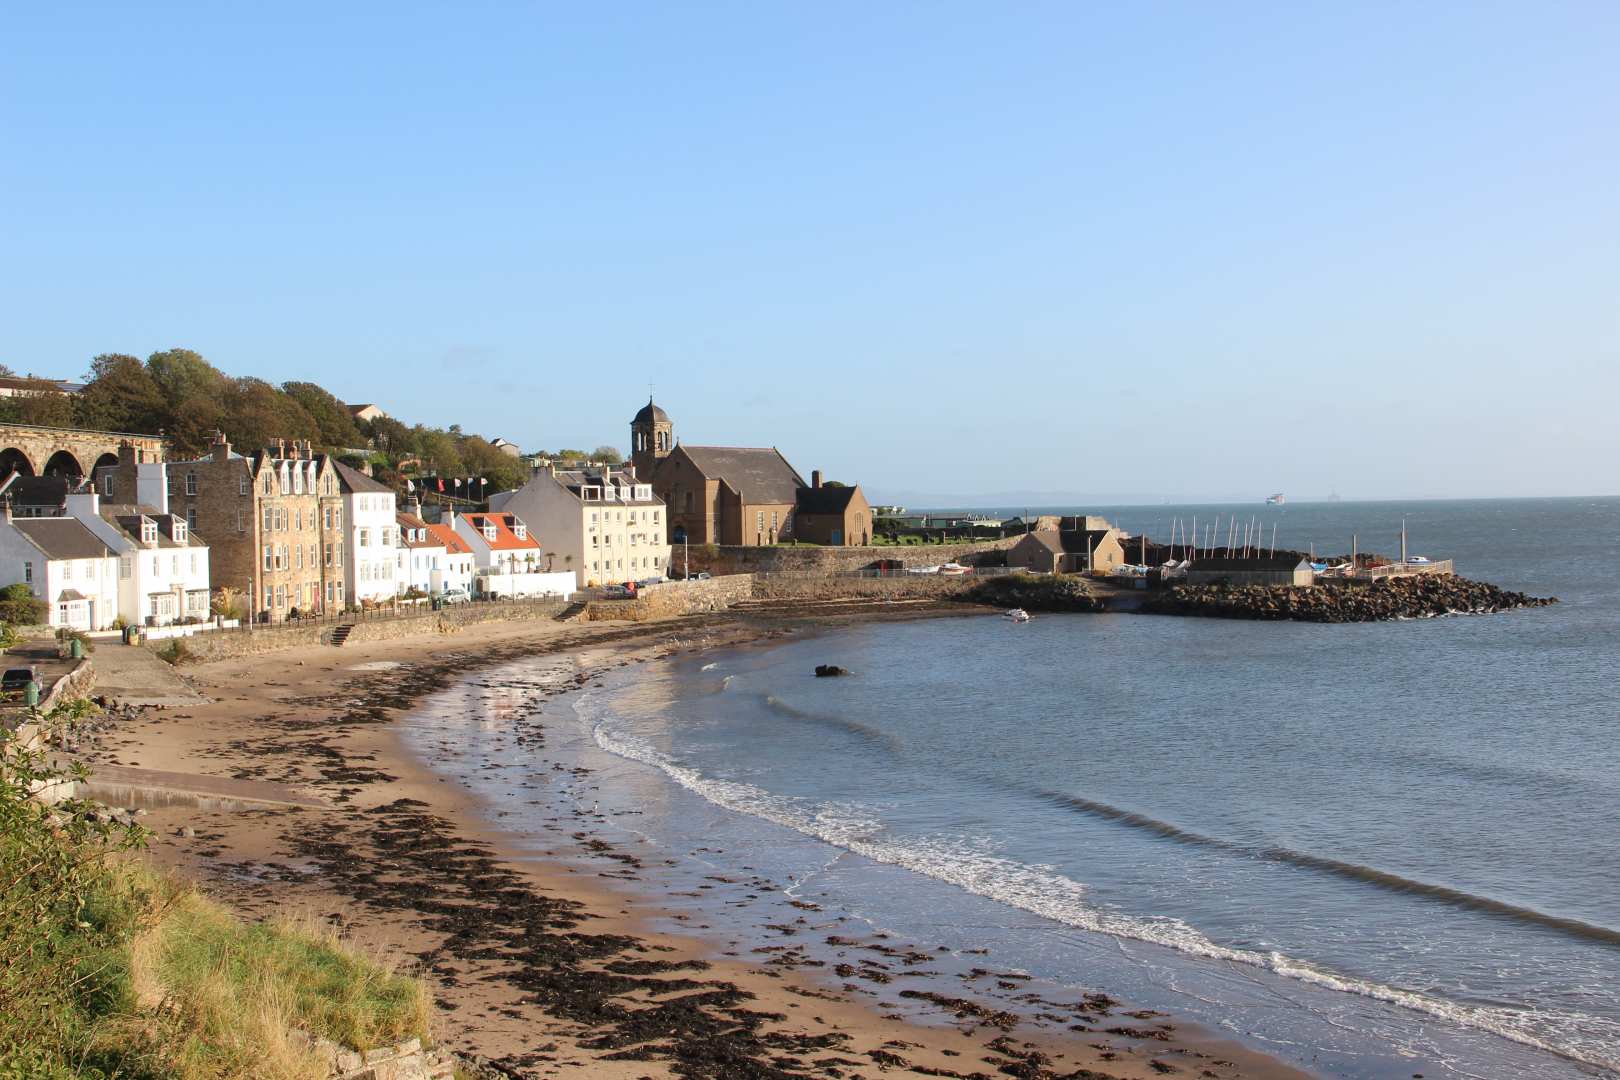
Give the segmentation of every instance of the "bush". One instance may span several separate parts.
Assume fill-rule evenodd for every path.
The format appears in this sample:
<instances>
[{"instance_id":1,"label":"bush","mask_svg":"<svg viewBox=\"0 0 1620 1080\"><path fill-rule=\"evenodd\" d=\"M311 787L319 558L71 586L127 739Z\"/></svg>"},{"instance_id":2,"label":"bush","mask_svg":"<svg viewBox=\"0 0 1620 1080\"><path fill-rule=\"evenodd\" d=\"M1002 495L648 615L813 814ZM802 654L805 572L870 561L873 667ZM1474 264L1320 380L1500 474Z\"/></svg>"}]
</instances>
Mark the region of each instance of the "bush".
<instances>
[{"instance_id":1,"label":"bush","mask_svg":"<svg viewBox=\"0 0 1620 1080\"><path fill-rule=\"evenodd\" d=\"M46 623L50 606L44 601L34 596L30 587L23 583L15 583L0 590L0 619L9 624L24 625L42 625Z\"/></svg>"},{"instance_id":2,"label":"bush","mask_svg":"<svg viewBox=\"0 0 1620 1080\"><path fill-rule=\"evenodd\" d=\"M176 637L169 640L165 646L157 651L158 658L174 667L193 659L193 653L183 638Z\"/></svg>"},{"instance_id":3,"label":"bush","mask_svg":"<svg viewBox=\"0 0 1620 1080\"><path fill-rule=\"evenodd\" d=\"M59 628L55 634L62 656L70 655L70 642L77 640L81 645L86 656L94 651L94 643L84 632L68 628Z\"/></svg>"}]
</instances>

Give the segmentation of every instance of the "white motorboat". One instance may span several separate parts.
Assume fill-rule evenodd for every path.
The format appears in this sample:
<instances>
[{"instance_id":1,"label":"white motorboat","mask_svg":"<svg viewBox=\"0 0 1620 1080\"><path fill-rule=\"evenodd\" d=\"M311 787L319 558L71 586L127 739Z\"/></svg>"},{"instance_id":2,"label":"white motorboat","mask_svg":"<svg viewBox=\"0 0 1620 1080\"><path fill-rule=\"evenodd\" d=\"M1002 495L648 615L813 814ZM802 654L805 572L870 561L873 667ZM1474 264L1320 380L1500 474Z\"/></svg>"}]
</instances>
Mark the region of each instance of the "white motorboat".
<instances>
[{"instance_id":1,"label":"white motorboat","mask_svg":"<svg viewBox=\"0 0 1620 1080\"><path fill-rule=\"evenodd\" d=\"M1021 608L1015 608L1004 612L1004 617L1015 623L1023 623L1031 620L1030 614L1025 610Z\"/></svg>"}]
</instances>

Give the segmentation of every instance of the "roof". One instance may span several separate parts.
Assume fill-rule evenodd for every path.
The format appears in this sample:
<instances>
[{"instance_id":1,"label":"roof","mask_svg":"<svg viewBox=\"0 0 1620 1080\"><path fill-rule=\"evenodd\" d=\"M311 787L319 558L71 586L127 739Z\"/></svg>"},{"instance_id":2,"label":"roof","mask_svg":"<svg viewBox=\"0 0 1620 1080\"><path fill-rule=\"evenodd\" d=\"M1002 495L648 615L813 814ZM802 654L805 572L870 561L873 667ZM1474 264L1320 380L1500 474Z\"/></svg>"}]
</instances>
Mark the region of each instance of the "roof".
<instances>
[{"instance_id":1,"label":"roof","mask_svg":"<svg viewBox=\"0 0 1620 1080\"><path fill-rule=\"evenodd\" d=\"M1056 534L1063 550L1069 553L1087 553L1095 551L1099 543L1110 536L1118 536L1117 530L1112 529L1091 529L1087 530L1061 530Z\"/></svg>"},{"instance_id":2,"label":"roof","mask_svg":"<svg viewBox=\"0 0 1620 1080\"><path fill-rule=\"evenodd\" d=\"M519 520L515 515L503 513L468 513L461 518L473 529L482 533L486 525L493 522L497 534L493 541L485 540L493 550L538 549L542 546L527 530L521 539L512 529L512 525Z\"/></svg>"},{"instance_id":3,"label":"roof","mask_svg":"<svg viewBox=\"0 0 1620 1080\"><path fill-rule=\"evenodd\" d=\"M739 493L745 503L766 504L794 504L799 490L807 485L776 448L711 447L680 444L679 448L707 478L723 480Z\"/></svg>"},{"instance_id":4,"label":"roof","mask_svg":"<svg viewBox=\"0 0 1620 1080\"><path fill-rule=\"evenodd\" d=\"M668 422L669 418L666 412L661 408L655 405L650 396L648 403L635 416L632 423L656 422Z\"/></svg>"},{"instance_id":5,"label":"roof","mask_svg":"<svg viewBox=\"0 0 1620 1080\"><path fill-rule=\"evenodd\" d=\"M87 598L76 589L66 589L61 591L58 597L58 602L68 602L85 601Z\"/></svg>"},{"instance_id":6,"label":"roof","mask_svg":"<svg viewBox=\"0 0 1620 1080\"><path fill-rule=\"evenodd\" d=\"M73 517L13 519L11 524L51 559L78 559L107 557L110 553L105 544L81 522Z\"/></svg>"},{"instance_id":7,"label":"roof","mask_svg":"<svg viewBox=\"0 0 1620 1080\"><path fill-rule=\"evenodd\" d=\"M447 546L442 539L435 538L428 523L417 515L406 513L396 513L396 520L400 528L400 543L407 548L438 548ZM414 530L427 531L428 535L418 540L412 540L407 533Z\"/></svg>"},{"instance_id":8,"label":"roof","mask_svg":"<svg viewBox=\"0 0 1620 1080\"><path fill-rule=\"evenodd\" d=\"M64 504L69 485L67 477L47 476L30 476L14 473L0 484L0 491L18 505L41 506L60 506Z\"/></svg>"},{"instance_id":9,"label":"roof","mask_svg":"<svg viewBox=\"0 0 1620 1080\"><path fill-rule=\"evenodd\" d=\"M374 493L393 494L393 489L351 467L335 460L333 464L338 476L341 490L345 493Z\"/></svg>"},{"instance_id":10,"label":"roof","mask_svg":"<svg viewBox=\"0 0 1620 1080\"><path fill-rule=\"evenodd\" d=\"M442 546L446 548L448 554L472 554L472 549L454 530L451 526L441 523L427 524L428 534L439 542L437 546Z\"/></svg>"},{"instance_id":11,"label":"roof","mask_svg":"<svg viewBox=\"0 0 1620 1080\"><path fill-rule=\"evenodd\" d=\"M104 520L118 528L132 541L141 542L140 530L143 519L150 519L158 525L157 547L164 548L206 547L205 543L188 530L186 542L173 540L174 527L183 521L176 515L163 513L150 505L100 503L99 514Z\"/></svg>"},{"instance_id":12,"label":"roof","mask_svg":"<svg viewBox=\"0 0 1620 1080\"><path fill-rule=\"evenodd\" d=\"M53 391L66 392L67 383L63 380L44 377L8 377L0 377L0 388L38 392L49 392Z\"/></svg>"},{"instance_id":13,"label":"roof","mask_svg":"<svg viewBox=\"0 0 1620 1080\"><path fill-rule=\"evenodd\" d=\"M824 486L820 487L802 487L797 490L796 509L798 514L818 514L841 515L846 512L858 489L854 486Z\"/></svg>"},{"instance_id":14,"label":"roof","mask_svg":"<svg viewBox=\"0 0 1620 1080\"><path fill-rule=\"evenodd\" d=\"M1027 543L1034 543L1044 547L1054 554L1063 552L1063 545L1058 531L1049 529L1032 531L1023 536L1014 547L1022 546Z\"/></svg>"},{"instance_id":15,"label":"roof","mask_svg":"<svg viewBox=\"0 0 1620 1080\"><path fill-rule=\"evenodd\" d=\"M1294 555L1277 555L1242 558L1200 558L1190 564L1189 571L1244 571L1267 570L1293 570L1302 565L1310 565L1305 557Z\"/></svg>"},{"instance_id":16,"label":"roof","mask_svg":"<svg viewBox=\"0 0 1620 1080\"><path fill-rule=\"evenodd\" d=\"M632 506L662 506L662 500L652 493L650 485L637 479L631 472L604 467L601 468L559 469L552 474L556 482L583 502L582 488L597 487L604 489L604 495L600 502L606 504ZM649 496L643 500L634 498L637 488L645 489ZM496 505L492 500L491 509L497 509Z\"/></svg>"},{"instance_id":17,"label":"roof","mask_svg":"<svg viewBox=\"0 0 1620 1080\"><path fill-rule=\"evenodd\" d=\"M352 415L358 415L368 410L377 409L380 411L379 407L373 403L364 403L360 404L352 404L347 407Z\"/></svg>"}]
</instances>

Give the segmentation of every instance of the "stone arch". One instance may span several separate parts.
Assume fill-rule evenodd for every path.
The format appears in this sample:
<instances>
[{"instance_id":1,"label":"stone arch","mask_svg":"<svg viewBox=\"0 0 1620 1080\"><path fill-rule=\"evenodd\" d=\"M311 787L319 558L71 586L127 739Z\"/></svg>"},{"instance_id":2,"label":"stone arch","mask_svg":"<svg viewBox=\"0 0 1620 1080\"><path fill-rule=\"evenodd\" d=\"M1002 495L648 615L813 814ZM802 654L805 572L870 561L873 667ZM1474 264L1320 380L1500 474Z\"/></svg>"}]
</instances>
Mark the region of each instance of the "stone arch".
<instances>
[{"instance_id":1,"label":"stone arch","mask_svg":"<svg viewBox=\"0 0 1620 1080\"><path fill-rule=\"evenodd\" d=\"M13 472L26 476L32 476L36 474L32 463L24 451L14 448L7 448L0 452L0 476L8 475Z\"/></svg>"},{"instance_id":2,"label":"stone arch","mask_svg":"<svg viewBox=\"0 0 1620 1080\"><path fill-rule=\"evenodd\" d=\"M96 461L91 474L92 476L104 468L116 468L119 463L118 455L109 452L102 453Z\"/></svg>"},{"instance_id":3,"label":"stone arch","mask_svg":"<svg viewBox=\"0 0 1620 1080\"><path fill-rule=\"evenodd\" d=\"M43 475L50 476L73 477L84 477L86 473L76 456L67 450L61 449L52 454L46 463Z\"/></svg>"}]
</instances>

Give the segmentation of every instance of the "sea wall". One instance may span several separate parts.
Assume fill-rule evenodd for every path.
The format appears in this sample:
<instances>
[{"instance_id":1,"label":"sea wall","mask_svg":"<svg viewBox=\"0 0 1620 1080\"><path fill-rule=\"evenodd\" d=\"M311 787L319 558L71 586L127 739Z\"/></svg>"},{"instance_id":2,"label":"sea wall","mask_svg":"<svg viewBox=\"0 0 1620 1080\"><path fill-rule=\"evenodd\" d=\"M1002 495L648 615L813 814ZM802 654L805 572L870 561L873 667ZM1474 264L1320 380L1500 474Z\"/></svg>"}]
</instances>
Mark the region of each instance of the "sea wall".
<instances>
[{"instance_id":1,"label":"sea wall","mask_svg":"<svg viewBox=\"0 0 1620 1080\"><path fill-rule=\"evenodd\" d=\"M644 588L636 599L592 600L587 604L583 616L585 621L627 620L641 621L725 610L738 601L749 599L753 594L755 579L750 574L738 574L686 582L672 582Z\"/></svg>"},{"instance_id":2,"label":"sea wall","mask_svg":"<svg viewBox=\"0 0 1620 1080\"><path fill-rule=\"evenodd\" d=\"M1229 618L1343 623L1431 617L1465 613L1489 613L1556 603L1556 599L1541 598L1450 575L1382 579L1368 584L1296 586L1179 586L1145 596L1137 611L1150 614L1190 615Z\"/></svg>"},{"instance_id":3,"label":"sea wall","mask_svg":"<svg viewBox=\"0 0 1620 1080\"><path fill-rule=\"evenodd\" d=\"M691 573L706 571L717 576L757 572L786 572L819 573L865 569L880 560L894 560L907 567L939 565L948 562L974 565L1011 547L1021 538L1021 534L999 540L953 544L839 547L796 545L761 547L739 546L692 546L689 553ZM672 568L680 572L688 552L677 544L671 555Z\"/></svg>"},{"instance_id":4,"label":"sea wall","mask_svg":"<svg viewBox=\"0 0 1620 1080\"><path fill-rule=\"evenodd\" d=\"M949 575L906 575L895 577L815 576L790 576L756 575L751 598L757 601L806 601L851 598L872 598L902 600L936 599L945 600L959 598L971 588L975 579Z\"/></svg>"},{"instance_id":5,"label":"sea wall","mask_svg":"<svg viewBox=\"0 0 1620 1080\"><path fill-rule=\"evenodd\" d=\"M436 634L453 634L463 627L488 622L554 619L568 607L567 601L558 600L463 604L409 615L356 618L347 641L358 643L383 641ZM265 627L251 631L229 630L196 635L183 640L189 655L198 661L211 661L329 643L336 622L317 622ZM168 649L170 642L146 643L154 652Z\"/></svg>"}]
</instances>

